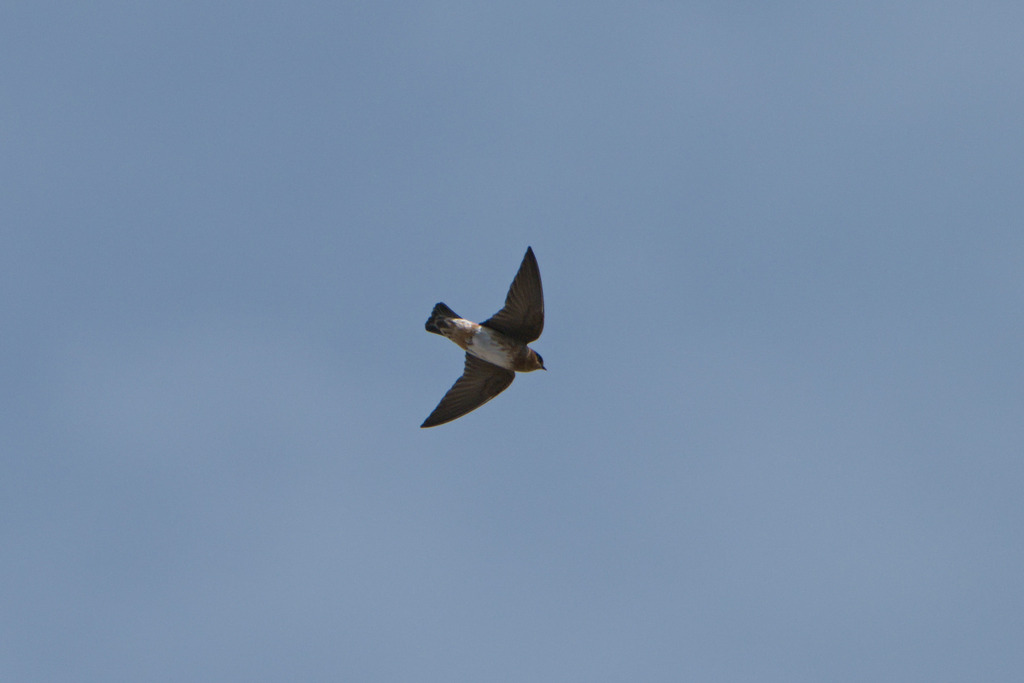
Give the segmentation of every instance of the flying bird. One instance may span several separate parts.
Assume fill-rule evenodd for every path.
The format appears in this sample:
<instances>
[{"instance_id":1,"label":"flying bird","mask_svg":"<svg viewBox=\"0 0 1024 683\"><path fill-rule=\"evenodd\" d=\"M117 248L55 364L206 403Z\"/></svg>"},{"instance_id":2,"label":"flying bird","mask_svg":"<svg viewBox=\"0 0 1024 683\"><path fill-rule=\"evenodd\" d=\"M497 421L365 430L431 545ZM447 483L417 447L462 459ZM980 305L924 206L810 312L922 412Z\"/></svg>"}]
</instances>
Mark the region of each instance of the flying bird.
<instances>
[{"instance_id":1,"label":"flying bird","mask_svg":"<svg viewBox=\"0 0 1024 683\"><path fill-rule=\"evenodd\" d=\"M499 312L481 324L464 319L443 303L436 304L425 326L427 331L446 337L466 351L464 372L422 424L422 428L437 426L456 419L479 407L502 392L512 383L516 372L527 372L545 368L541 357L527 345L540 337L544 323L544 302L539 268L532 248L528 248L519 269L509 289L504 306Z\"/></svg>"}]
</instances>

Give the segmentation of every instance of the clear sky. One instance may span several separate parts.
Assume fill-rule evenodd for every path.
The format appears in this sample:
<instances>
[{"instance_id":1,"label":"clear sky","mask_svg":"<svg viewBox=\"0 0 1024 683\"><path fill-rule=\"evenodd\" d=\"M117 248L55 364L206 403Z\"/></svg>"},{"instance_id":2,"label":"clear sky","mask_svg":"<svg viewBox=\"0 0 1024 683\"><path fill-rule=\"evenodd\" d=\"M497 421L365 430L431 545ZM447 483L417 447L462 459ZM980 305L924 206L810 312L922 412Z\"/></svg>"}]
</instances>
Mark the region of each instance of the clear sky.
<instances>
[{"instance_id":1,"label":"clear sky","mask_svg":"<svg viewBox=\"0 0 1024 683\"><path fill-rule=\"evenodd\" d=\"M289 2L8 2L0 12L0 673L3 681L1020 681L1024 676L1024 6L1018 2ZM431 430L418 428L463 368L460 350L422 328L435 301L479 321L497 311L528 244L535 249L545 284L547 324L536 347L550 371L521 375L506 393L460 420Z\"/></svg>"}]
</instances>

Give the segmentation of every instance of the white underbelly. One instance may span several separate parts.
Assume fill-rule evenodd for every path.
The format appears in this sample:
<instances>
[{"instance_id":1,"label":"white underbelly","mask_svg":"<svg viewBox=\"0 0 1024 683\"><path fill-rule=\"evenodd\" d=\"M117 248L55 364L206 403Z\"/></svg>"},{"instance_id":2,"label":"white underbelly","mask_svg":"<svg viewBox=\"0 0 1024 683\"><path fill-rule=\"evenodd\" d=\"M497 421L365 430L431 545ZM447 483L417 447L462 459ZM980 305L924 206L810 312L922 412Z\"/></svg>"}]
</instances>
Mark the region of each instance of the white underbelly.
<instances>
[{"instance_id":1,"label":"white underbelly","mask_svg":"<svg viewBox=\"0 0 1024 683\"><path fill-rule=\"evenodd\" d=\"M487 328L480 327L476 332L467 347L467 351L480 359L505 368L512 369L512 360L508 348L496 342Z\"/></svg>"}]
</instances>

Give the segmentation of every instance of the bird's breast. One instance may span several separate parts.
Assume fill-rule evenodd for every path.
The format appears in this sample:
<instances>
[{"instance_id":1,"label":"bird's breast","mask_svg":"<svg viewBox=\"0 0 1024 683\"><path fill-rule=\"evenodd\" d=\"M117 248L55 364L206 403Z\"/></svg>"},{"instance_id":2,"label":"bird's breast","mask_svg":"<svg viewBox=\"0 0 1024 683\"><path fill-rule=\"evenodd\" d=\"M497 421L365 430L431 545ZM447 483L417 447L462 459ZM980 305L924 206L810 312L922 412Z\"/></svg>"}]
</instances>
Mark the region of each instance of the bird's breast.
<instances>
[{"instance_id":1,"label":"bird's breast","mask_svg":"<svg viewBox=\"0 0 1024 683\"><path fill-rule=\"evenodd\" d=\"M516 349L514 343L504 338L501 334L482 326L478 327L469 339L466 351L483 360L507 369L514 369L513 363Z\"/></svg>"}]
</instances>

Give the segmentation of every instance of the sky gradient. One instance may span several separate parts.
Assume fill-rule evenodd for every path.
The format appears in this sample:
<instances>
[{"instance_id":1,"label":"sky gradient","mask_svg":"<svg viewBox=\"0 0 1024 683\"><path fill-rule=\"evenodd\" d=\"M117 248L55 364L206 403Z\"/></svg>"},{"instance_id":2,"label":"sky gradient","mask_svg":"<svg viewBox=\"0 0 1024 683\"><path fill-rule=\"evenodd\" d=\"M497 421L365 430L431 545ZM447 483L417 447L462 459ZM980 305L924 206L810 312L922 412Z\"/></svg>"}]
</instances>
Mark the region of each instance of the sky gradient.
<instances>
[{"instance_id":1,"label":"sky gradient","mask_svg":"<svg viewBox=\"0 0 1024 683\"><path fill-rule=\"evenodd\" d=\"M1024 675L1024 268L1024 4L1005 2L727 3L199 2L12 3L0 11L0 340L0 679L7 681L1020 681ZM545 285L547 324L535 347L550 372L521 375L504 394L462 419L427 431L417 428L462 371L462 352L422 327L436 301L478 322L497 312L528 244L535 250Z\"/></svg>"}]
</instances>

